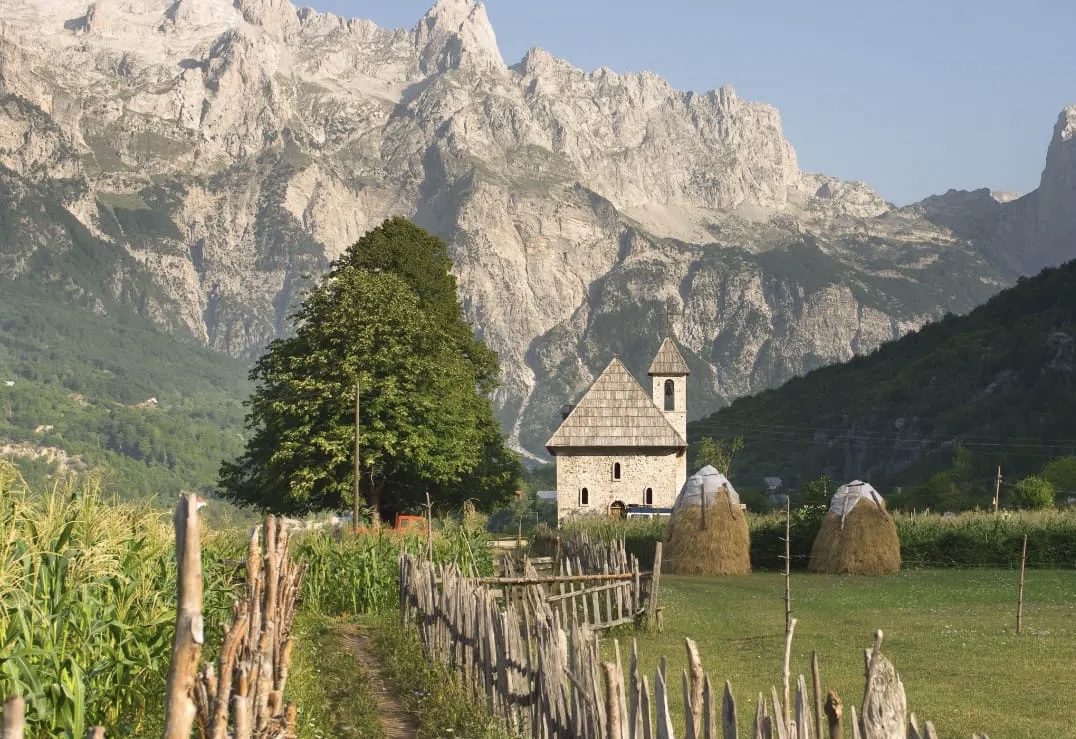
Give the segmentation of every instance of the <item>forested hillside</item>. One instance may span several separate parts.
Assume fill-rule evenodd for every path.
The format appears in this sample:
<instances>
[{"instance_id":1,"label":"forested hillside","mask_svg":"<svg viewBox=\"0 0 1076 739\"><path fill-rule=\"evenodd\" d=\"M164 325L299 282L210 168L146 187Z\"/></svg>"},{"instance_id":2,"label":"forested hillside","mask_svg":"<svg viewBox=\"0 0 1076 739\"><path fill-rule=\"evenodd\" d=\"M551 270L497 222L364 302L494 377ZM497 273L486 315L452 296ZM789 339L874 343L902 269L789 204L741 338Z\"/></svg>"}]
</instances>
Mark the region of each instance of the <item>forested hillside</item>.
<instances>
[{"instance_id":1,"label":"forested hillside","mask_svg":"<svg viewBox=\"0 0 1076 739\"><path fill-rule=\"evenodd\" d=\"M213 488L221 462L242 450L243 399L250 392L244 363L159 333L141 319L121 311L106 317L44 297L34 286L4 280L0 293L0 451L16 460L30 480L39 481L50 472L96 470L102 473L106 490L123 498L168 497L183 489L207 491Z\"/></svg>"},{"instance_id":2,"label":"forested hillside","mask_svg":"<svg viewBox=\"0 0 1076 739\"><path fill-rule=\"evenodd\" d=\"M760 488L763 476L782 476L787 487L826 474L840 481L858 477L889 486L906 486L898 500L910 504L938 504L938 497L958 496L962 505L988 505L992 497L997 466L1001 465L1006 483L1041 469L1048 460L1076 452L1076 340L1076 261L1023 280L964 317L948 317L847 363L818 369L777 389L744 398L689 427L690 438L745 439L731 471L739 486Z\"/></svg>"}]
</instances>

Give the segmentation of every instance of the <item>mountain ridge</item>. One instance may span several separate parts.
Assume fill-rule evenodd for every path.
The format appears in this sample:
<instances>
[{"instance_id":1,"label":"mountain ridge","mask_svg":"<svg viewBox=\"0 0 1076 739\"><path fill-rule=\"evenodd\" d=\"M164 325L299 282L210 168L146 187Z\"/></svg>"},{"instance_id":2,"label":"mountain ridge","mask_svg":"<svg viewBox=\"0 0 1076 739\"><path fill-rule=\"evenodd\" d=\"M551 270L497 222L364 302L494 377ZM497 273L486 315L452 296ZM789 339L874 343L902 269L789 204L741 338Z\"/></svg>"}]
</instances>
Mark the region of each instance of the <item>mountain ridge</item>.
<instances>
[{"instance_id":1,"label":"mountain ridge","mask_svg":"<svg viewBox=\"0 0 1076 739\"><path fill-rule=\"evenodd\" d=\"M689 424L689 436L729 439L742 435L744 444L736 459L737 477L744 486L761 487L763 476L780 476L792 485L825 474L837 480L863 479L894 487L912 484L901 502L917 506L961 506L973 503L947 490L922 486L934 474L962 465L961 476L980 490L979 505L986 505L997 468L1003 468L1006 481L1036 473L1053 458L1076 454L1076 417L1072 392L1076 378L1076 259L1021 280L964 316L949 316L851 361L820 368L777 388L737 400L707 418Z\"/></svg>"},{"instance_id":2,"label":"mountain ridge","mask_svg":"<svg viewBox=\"0 0 1076 739\"><path fill-rule=\"evenodd\" d=\"M288 329L286 317L314 275L365 232L390 216L401 214L447 240L467 318L502 359L504 383L495 398L499 417L518 445L542 456L541 442L557 422L556 407L584 389L614 352L631 363L651 354L669 327L693 362L697 414L825 363L848 358L948 313L968 310L1027 270L1022 242L1030 217L996 218L973 209L954 220L952 203L895 209L866 185L801 171L774 107L740 99L730 85L705 93L679 91L653 73L584 72L536 47L507 67L481 2L441 0L411 29L385 30L372 23L295 8L284 0L131 0L124 2L8 0L0 31L0 91L16 102L0 109L0 164L9 170L9 189L42 188L105 248L124 255L108 289L116 292L135 269L150 286L136 308L159 324L233 356L251 357ZM0 263L23 264L44 246L25 230L13 225L0 252ZM1035 234L1058 220L1055 201L1027 196L1001 208L1035 209ZM1060 174L1047 184L1063 188L1068 164L1061 146ZM15 268L4 268L5 278L40 279ZM1009 222L1007 242L991 228Z\"/></svg>"}]
</instances>

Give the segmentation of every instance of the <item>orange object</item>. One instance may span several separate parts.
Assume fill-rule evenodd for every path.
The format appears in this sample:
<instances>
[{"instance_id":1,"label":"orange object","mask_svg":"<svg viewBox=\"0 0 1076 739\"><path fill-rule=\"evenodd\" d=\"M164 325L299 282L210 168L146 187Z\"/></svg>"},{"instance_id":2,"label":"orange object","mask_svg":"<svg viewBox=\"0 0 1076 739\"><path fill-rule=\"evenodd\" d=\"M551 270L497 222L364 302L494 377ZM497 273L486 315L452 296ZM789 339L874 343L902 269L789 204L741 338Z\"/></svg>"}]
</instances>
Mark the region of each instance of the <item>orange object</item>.
<instances>
[{"instance_id":1,"label":"orange object","mask_svg":"<svg viewBox=\"0 0 1076 739\"><path fill-rule=\"evenodd\" d=\"M426 534L426 522L424 517L419 515L401 515L397 516L396 520L395 531L399 533L407 533Z\"/></svg>"}]
</instances>

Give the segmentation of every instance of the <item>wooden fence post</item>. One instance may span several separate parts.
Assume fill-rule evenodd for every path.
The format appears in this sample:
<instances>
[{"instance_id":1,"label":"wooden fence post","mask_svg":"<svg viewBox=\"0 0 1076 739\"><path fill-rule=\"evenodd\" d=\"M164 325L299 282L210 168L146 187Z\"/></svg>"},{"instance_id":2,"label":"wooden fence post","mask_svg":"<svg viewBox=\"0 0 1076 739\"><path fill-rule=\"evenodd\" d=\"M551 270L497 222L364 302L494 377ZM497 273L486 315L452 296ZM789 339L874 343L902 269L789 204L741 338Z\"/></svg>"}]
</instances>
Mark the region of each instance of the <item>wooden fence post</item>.
<instances>
[{"instance_id":1,"label":"wooden fence post","mask_svg":"<svg viewBox=\"0 0 1076 739\"><path fill-rule=\"evenodd\" d=\"M649 607L650 621L651 626L656 628L660 631L662 627L659 605L661 567L662 560L663 542L656 542Z\"/></svg>"},{"instance_id":2,"label":"wooden fence post","mask_svg":"<svg viewBox=\"0 0 1076 739\"><path fill-rule=\"evenodd\" d=\"M783 721L785 727L789 726L791 714L790 685L790 668L791 646L795 627L797 624L797 619L791 618L787 625L783 667L782 674L783 696L783 712L777 719Z\"/></svg>"},{"instance_id":3,"label":"wooden fence post","mask_svg":"<svg viewBox=\"0 0 1076 739\"><path fill-rule=\"evenodd\" d=\"M178 604L171 662L167 680L165 739L189 739L196 714L195 693L197 670L204 638L204 628L202 612L203 585L197 495L191 493L183 496L177 507L175 515L176 550L178 567L177 584Z\"/></svg>"},{"instance_id":4,"label":"wooden fence post","mask_svg":"<svg viewBox=\"0 0 1076 739\"><path fill-rule=\"evenodd\" d=\"M816 651L812 651L812 655L811 659L812 669L814 706L815 732L817 739L824 739L823 730L823 700L821 690L821 682L819 665Z\"/></svg>"},{"instance_id":5,"label":"wooden fence post","mask_svg":"<svg viewBox=\"0 0 1076 739\"><path fill-rule=\"evenodd\" d=\"M790 550L790 498L786 497L786 521L785 536L784 540L785 544L785 593L784 597L785 605L785 611L786 631L791 630L792 619L790 585L790 561L791 557Z\"/></svg>"},{"instance_id":6,"label":"wooden fence post","mask_svg":"<svg viewBox=\"0 0 1076 739\"><path fill-rule=\"evenodd\" d=\"M7 697L5 702L2 729L0 736L4 739L24 739L25 723L25 702L21 696L14 694Z\"/></svg>"},{"instance_id":7,"label":"wooden fence post","mask_svg":"<svg viewBox=\"0 0 1076 739\"><path fill-rule=\"evenodd\" d=\"M829 739L843 739L843 704L838 694L833 691L828 691L824 708L827 719Z\"/></svg>"},{"instance_id":8,"label":"wooden fence post","mask_svg":"<svg viewBox=\"0 0 1076 739\"><path fill-rule=\"evenodd\" d=\"M1022 634L1022 612L1026 562L1027 540L1027 535L1025 534L1023 540L1023 544L1019 585L1017 614L1016 621L1016 634Z\"/></svg>"},{"instance_id":9,"label":"wooden fence post","mask_svg":"<svg viewBox=\"0 0 1076 739\"><path fill-rule=\"evenodd\" d=\"M881 652L884 636L882 630L876 630L874 640L874 646L867 659L866 683L860 719L858 723L853 712L853 723L858 725L852 730L861 729L864 739L905 739L907 726L907 710L906 695L900 678L894 666Z\"/></svg>"}]
</instances>

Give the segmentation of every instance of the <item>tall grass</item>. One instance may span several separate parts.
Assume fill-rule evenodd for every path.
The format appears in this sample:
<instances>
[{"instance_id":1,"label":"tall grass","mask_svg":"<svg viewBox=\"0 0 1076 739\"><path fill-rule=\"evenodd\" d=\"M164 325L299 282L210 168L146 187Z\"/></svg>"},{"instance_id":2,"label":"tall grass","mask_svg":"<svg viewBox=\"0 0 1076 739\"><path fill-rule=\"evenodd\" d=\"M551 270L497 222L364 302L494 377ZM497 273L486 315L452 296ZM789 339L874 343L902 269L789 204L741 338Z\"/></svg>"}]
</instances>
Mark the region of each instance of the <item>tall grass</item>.
<instances>
[{"instance_id":1,"label":"tall grass","mask_svg":"<svg viewBox=\"0 0 1076 739\"><path fill-rule=\"evenodd\" d=\"M93 478L63 480L46 493L31 492L12 466L0 462L0 697L17 692L26 699L28 737L85 736L87 727L102 723L112 735L138 735L158 722L175 616L174 538L166 514L144 506L108 504ZM228 583L211 573L207 578L206 616L210 635L227 615Z\"/></svg>"}]
</instances>

